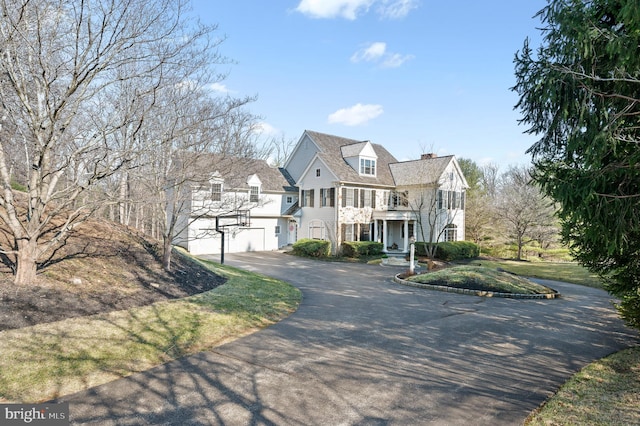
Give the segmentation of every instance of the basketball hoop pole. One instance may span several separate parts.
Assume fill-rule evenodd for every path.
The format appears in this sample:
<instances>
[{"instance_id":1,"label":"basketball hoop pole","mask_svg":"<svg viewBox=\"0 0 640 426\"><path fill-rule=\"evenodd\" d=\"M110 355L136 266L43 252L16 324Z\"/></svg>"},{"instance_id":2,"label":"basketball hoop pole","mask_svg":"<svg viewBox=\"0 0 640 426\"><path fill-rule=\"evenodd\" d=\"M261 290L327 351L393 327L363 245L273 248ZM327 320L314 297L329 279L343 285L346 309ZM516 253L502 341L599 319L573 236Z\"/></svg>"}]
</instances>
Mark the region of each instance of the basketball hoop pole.
<instances>
[{"instance_id":1,"label":"basketball hoop pole","mask_svg":"<svg viewBox=\"0 0 640 426\"><path fill-rule=\"evenodd\" d=\"M216 231L221 234L221 248L220 263L224 265L224 258L225 242L224 244L225 238L225 232L220 228L219 223L219 216L216 216Z\"/></svg>"}]
</instances>

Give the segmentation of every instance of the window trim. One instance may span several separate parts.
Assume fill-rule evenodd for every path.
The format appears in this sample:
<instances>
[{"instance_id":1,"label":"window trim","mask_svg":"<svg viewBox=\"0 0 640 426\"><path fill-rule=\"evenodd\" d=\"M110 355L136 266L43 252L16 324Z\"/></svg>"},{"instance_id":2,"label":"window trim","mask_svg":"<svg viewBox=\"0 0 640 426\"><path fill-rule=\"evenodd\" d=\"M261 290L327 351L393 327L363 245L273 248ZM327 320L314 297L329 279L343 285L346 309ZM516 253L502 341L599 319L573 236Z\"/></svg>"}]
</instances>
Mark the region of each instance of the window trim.
<instances>
[{"instance_id":1,"label":"window trim","mask_svg":"<svg viewBox=\"0 0 640 426\"><path fill-rule=\"evenodd\" d=\"M249 188L249 202L255 202L255 203L259 202L260 194L260 186L255 185L251 185Z\"/></svg>"},{"instance_id":2,"label":"window trim","mask_svg":"<svg viewBox=\"0 0 640 426\"><path fill-rule=\"evenodd\" d=\"M360 158L360 161L359 174L365 176L376 176L376 161L375 159L367 158Z\"/></svg>"},{"instance_id":3,"label":"window trim","mask_svg":"<svg viewBox=\"0 0 640 426\"><path fill-rule=\"evenodd\" d=\"M335 188L333 187L331 188L321 188L320 191L320 203L321 207L335 207Z\"/></svg>"},{"instance_id":4,"label":"window trim","mask_svg":"<svg viewBox=\"0 0 640 426\"><path fill-rule=\"evenodd\" d=\"M314 206L314 197L315 199L314 189L304 190L305 189L301 190L301 207L309 207L313 208Z\"/></svg>"},{"instance_id":5,"label":"window trim","mask_svg":"<svg viewBox=\"0 0 640 426\"><path fill-rule=\"evenodd\" d=\"M223 182L213 182L211 185L211 200L215 202L219 202L222 201L223 186ZM219 191L215 191L216 188L219 188Z\"/></svg>"},{"instance_id":6,"label":"window trim","mask_svg":"<svg viewBox=\"0 0 640 426\"><path fill-rule=\"evenodd\" d=\"M443 232L443 242L452 242L457 241L458 233L458 226L453 223L449 223L444 227Z\"/></svg>"}]
</instances>

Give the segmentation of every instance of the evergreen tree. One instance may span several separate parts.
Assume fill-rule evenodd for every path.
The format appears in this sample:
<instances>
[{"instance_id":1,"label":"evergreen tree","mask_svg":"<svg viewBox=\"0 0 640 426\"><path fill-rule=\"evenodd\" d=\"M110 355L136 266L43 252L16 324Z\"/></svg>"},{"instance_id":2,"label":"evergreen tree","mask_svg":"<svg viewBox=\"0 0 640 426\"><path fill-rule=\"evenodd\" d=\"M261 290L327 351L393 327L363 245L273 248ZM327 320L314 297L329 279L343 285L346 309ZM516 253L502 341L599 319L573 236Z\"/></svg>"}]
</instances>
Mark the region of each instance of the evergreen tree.
<instances>
[{"instance_id":1,"label":"evergreen tree","mask_svg":"<svg viewBox=\"0 0 640 426\"><path fill-rule=\"evenodd\" d=\"M563 238L578 261L603 277L608 291L620 298L619 311L628 324L640 329L640 3L636 0L550 0L547 6L537 14L543 24L543 41L534 53L527 40L515 59L516 91L521 98L516 106L522 113L521 122L528 126L528 132L541 137L529 150L535 166L534 180L559 204Z\"/></svg>"}]
</instances>

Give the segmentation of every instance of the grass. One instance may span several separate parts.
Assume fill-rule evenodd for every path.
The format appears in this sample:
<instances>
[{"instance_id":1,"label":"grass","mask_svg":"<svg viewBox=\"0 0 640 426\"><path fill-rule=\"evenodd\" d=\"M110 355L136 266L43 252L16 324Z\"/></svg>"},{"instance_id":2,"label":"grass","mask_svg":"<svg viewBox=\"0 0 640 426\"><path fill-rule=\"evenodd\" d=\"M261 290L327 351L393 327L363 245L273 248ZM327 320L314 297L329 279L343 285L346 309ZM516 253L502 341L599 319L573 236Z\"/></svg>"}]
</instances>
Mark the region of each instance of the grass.
<instances>
[{"instance_id":1,"label":"grass","mask_svg":"<svg viewBox=\"0 0 640 426\"><path fill-rule=\"evenodd\" d=\"M419 283L469 289L502 293L525 294L550 294L554 292L553 290L541 285L534 283L527 279L516 275L480 266L464 265L462 266L457 266L423 274L407 277L406 280Z\"/></svg>"},{"instance_id":2,"label":"grass","mask_svg":"<svg viewBox=\"0 0 640 426\"><path fill-rule=\"evenodd\" d=\"M159 302L148 306L78 318L0 332L0 402L34 403L48 400L91 387L150 368L177 358L213 347L263 328L287 316L296 309L301 299L300 291L284 282L211 262L203 262L206 267L227 278L227 282L216 289L197 295L177 300Z\"/></svg>"},{"instance_id":3,"label":"grass","mask_svg":"<svg viewBox=\"0 0 640 426\"><path fill-rule=\"evenodd\" d=\"M530 415L524 424L529 426L548 425L590 425L594 426L625 425L640 425L640 347L636 347L613 354L589 365L575 375L561 387L559 391L538 410Z\"/></svg>"},{"instance_id":4,"label":"grass","mask_svg":"<svg viewBox=\"0 0 640 426\"><path fill-rule=\"evenodd\" d=\"M506 271L514 273L522 276L566 282L597 288L602 288L602 282L596 274L591 273L585 268L574 262L533 262L509 260L491 260L479 259L471 262L476 265L494 269L501 268Z\"/></svg>"}]
</instances>

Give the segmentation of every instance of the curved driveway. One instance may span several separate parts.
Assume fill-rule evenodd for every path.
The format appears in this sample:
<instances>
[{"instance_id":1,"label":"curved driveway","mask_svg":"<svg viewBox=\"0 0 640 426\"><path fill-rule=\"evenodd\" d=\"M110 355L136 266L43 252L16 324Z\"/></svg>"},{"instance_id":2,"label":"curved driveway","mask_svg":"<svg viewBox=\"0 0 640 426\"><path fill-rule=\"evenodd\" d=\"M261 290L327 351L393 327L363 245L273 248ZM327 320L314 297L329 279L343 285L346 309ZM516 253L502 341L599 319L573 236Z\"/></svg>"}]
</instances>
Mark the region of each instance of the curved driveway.
<instances>
[{"instance_id":1,"label":"curved driveway","mask_svg":"<svg viewBox=\"0 0 640 426\"><path fill-rule=\"evenodd\" d=\"M564 295L556 300L515 300L451 294L400 286L390 280L399 268L312 261L272 252L227 255L226 263L289 281L303 291L304 299L298 311L282 322L234 342L63 399L70 402L72 423L127 425L131 424L318 425L395 425L422 424L445 425L518 425L569 377L591 361L640 342L637 333L622 324L604 291L555 282L550 284Z\"/></svg>"}]
</instances>

